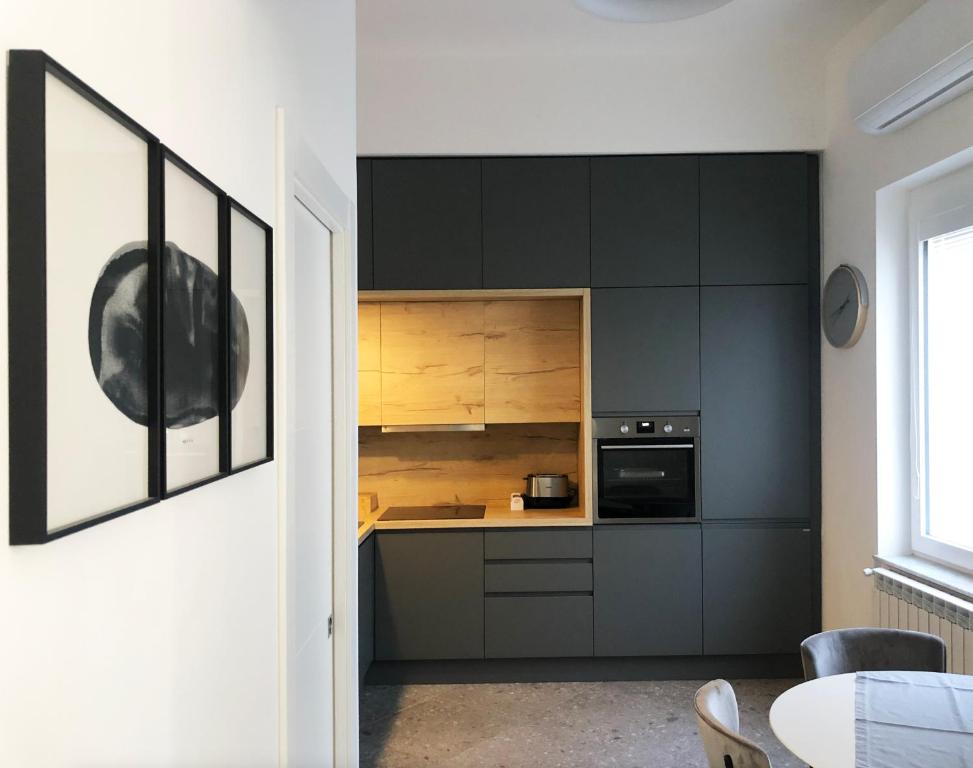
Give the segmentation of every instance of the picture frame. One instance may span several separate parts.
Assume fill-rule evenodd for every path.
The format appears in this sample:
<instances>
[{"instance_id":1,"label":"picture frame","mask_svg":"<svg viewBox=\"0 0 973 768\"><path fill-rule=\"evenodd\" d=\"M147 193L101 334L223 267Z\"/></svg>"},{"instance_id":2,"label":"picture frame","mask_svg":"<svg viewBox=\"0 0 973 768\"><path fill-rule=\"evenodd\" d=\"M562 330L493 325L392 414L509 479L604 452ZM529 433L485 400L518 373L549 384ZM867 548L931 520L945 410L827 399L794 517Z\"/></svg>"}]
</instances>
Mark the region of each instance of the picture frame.
<instances>
[{"instance_id":1,"label":"picture frame","mask_svg":"<svg viewBox=\"0 0 973 768\"><path fill-rule=\"evenodd\" d=\"M235 474L271 461L274 457L274 379L273 228L232 197L228 197L225 206L227 240L226 287L230 301L239 300L244 315L232 311L228 312L228 395L231 405L231 415L228 420L229 472ZM245 366L239 344L242 340L241 322L246 322L249 350Z\"/></svg>"},{"instance_id":2,"label":"picture frame","mask_svg":"<svg viewBox=\"0 0 973 768\"><path fill-rule=\"evenodd\" d=\"M40 50L13 50L8 53L9 395L10 544L41 544L158 503L161 497L159 346L160 144L155 136Z\"/></svg>"},{"instance_id":3,"label":"picture frame","mask_svg":"<svg viewBox=\"0 0 973 768\"><path fill-rule=\"evenodd\" d=\"M160 149L160 195L162 210L160 221L160 273L162 433L161 486L163 498L170 498L212 482L228 475L227 303L229 294L225 289L226 237L225 192L167 146Z\"/></svg>"},{"instance_id":4,"label":"picture frame","mask_svg":"<svg viewBox=\"0 0 973 768\"><path fill-rule=\"evenodd\" d=\"M10 545L43 544L274 460L273 229L131 118L40 50L13 50L8 53L9 397Z\"/></svg>"}]
</instances>

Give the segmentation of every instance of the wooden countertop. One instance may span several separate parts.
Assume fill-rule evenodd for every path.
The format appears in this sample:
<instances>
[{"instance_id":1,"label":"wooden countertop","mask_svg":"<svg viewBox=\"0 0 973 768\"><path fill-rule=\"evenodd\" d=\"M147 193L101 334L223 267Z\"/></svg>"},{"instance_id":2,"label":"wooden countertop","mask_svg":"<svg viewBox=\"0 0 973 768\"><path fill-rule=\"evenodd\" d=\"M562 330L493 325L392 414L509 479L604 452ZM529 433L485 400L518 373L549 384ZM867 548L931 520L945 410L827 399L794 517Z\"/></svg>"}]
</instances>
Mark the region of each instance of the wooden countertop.
<instances>
[{"instance_id":1,"label":"wooden countertop","mask_svg":"<svg viewBox=\"0 0 973 768\"><path fill-rule=\"evenodd\" d=\"M371 533L376 530L423 530L440 529L518 527L550 527L591 526L592 520L578 507L551 510L535 509L514 512L504 505L487 505L485 516L479 519L415 520L385 521L378 520L388 507L381 506L361 520L358 529L358 538L359 544Z\"/></svg>"}]
</instances>

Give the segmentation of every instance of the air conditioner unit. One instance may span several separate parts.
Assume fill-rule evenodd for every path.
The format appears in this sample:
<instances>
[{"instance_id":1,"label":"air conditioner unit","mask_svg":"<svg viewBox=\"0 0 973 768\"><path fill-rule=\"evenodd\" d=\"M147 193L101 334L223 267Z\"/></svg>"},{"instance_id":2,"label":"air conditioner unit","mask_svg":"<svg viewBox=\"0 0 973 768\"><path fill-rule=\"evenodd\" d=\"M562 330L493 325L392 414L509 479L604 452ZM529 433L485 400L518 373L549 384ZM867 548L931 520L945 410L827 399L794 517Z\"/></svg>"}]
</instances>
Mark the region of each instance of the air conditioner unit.
<instances>
[{"instance_id":1,"label":"air conditioner unit","mask_svg":"<svg viewBox=\"0 0 973 768\"><path fill-rule=\"evenodd\" d=\"M929 0L873 46L855 63L850 74L849 91L853 116L858 127L867 133L880 134L893 131L913 121L973 88L973 3L968 0Z\"/></svg>"}]
</instances>

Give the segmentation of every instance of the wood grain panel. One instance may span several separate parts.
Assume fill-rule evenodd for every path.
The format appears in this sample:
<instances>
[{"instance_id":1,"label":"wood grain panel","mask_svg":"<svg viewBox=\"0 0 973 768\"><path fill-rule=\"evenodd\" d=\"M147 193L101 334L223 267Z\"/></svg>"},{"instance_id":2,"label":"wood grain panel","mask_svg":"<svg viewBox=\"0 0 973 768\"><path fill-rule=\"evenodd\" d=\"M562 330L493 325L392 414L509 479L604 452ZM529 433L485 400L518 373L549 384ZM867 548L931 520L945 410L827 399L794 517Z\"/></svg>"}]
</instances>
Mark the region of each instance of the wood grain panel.
<instances>
[{"instance_id":1,"label":"wood grain panel","mask_svg":"<svg viewBox=\"0 0 973 768\"><path fill-rule=\"evenodd\" d=\"M484 308L482 302L439 302L421 303L393 302L381 304L382 328L382 418L385 425L404 425L484 423Z\"/></svg>"},{"instance_id":2,"label":"wood grain panel","mask_svg":"<svg viewBox=\"0 0 973 768\"><path fill-rule=\"evenodd\" d=\"M585 289L582 299L582 315L581 330L582 352L582 418L579 430L579 496L580 504L589 517L593 516L594 504L591 480L593 471L592 443L591 394L591 298L589 289Z\"/></svg>"},{"instance_id":3,"label":"wood grain panel","mask_svg":"<svg viewBox=\"0 0 973 768\"><path fill-rule=\"evenodd\" d=\"M381 308L379 304L362 303L358 305L358 368L359 390L359 425L380 425L382 421L381 385Z\"/></svg>"},{"instance_id":4,"label":"wood grain panel","mask_svg":"<svg viewBox=\"0 0 973 768\"><path fill-rule=\"evenodd\" d=\"M485 504L489 507L509 507L509 494L524 491L524 476L532 472L565 473L574 483L578 480L579 453L578 424L545 424L541 425L489 425L484 432L383 433L376 429L359 430L359 488L361 492L377 492L380 509L397 505Z\"/></svg>"},{"instance_id":5,"label":"wood grain panel","mask_svg":"<svg viewBox=\"0 0 973 768\"><path fill-rule=\"evenodd\" d=\"M590 291L586 288L548 288L544 289L486 289L440 290L359 290L358 300L364 302L473 301L498 300L534 298L550 298L581 297Z\"/></svg>"},{"instance_id":6,"label":"wood grain panel","mask_svg":"<svg viewBox=\"0 0 973 768\"><path fill-rule=\"evenodd\" d=\"M581 303L576 299L538 299L513 301L493 301L485 303L486 421L492 423L580 422L582 409L581 348Z\"/></svg>"}]
</instances>

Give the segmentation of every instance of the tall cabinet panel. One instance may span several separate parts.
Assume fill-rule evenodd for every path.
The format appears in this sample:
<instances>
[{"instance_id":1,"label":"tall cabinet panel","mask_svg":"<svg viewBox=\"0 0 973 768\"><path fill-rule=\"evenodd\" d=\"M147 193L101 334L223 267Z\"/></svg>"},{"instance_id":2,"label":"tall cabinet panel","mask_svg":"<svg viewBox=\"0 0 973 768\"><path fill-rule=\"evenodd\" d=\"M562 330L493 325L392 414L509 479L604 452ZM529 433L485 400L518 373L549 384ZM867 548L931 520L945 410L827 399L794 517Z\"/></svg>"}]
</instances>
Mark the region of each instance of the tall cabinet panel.
<instances>
[{"instance_id":1,"label":"tall cabinet panel","mask_svg":"<svg viewBox=\"0 0 973 768\"><path fill-rule=\"evenodd\" d=\"M703 525L703 576L704 652L711 655L756 654L793 654L798 652L801 641L818 629L812 614L811 558L812 552L810 529L797 527L762 527L751 525Z\"/></svg>"},{"instance_id":2,"label":"tall cabinet panel","mask_svg":"<svg viewBox=\"0 0 973 768\"><path fill-rule=\"evenodd\" d=\"M808 282L808 156L803 154L705 155L700 160L700 272L702 285L770 284L803 283Z\"/></svg>"},{"instance_id":3,"label":"tall cabinet panel","mask_svg":"<svg viewBox=\"0 0 973 768\"><path fill-rule=\"evenodd\" d=\"M683 286L699 284L699 159L694 156L599 157L591 159L591 282L593 287Z\"/></svg>"},{"instance_id":4,"label":"tall cabinet panel","mask_svg":"<svg viewBox=\"0 0 973 768\"><path fill-rule=\"evenodd\" d=\"M400 289L473 289L482 287L481 180L481 161L476 159L431 158L373 159L372 166L374 288L379 290Z\"/></svg>"},{"instance_id":5,"label":"tall cabinet panel","mask_svg":"<svg viewBox=\"0 0 973 768\"><path fill-rule=\"evenodd\" d=\"M482 531L380 533L376 535L375 659L386 660L472 659L484 657L484 572Z\"/></svg>"},{"instance_id":6,"label":"tall cabinet panel","mask_svg":"<svg viewBox=\"0 0 973 768\"><path fill-rule=\"evenodd\" d=\"M633 289L592 289L592 408L595 413L617 412L690 411L699 410L699 288L637 288Z\"/></svg>"},{"instance_id":7,"label":"tall cabinet panel","mask_svg":"<svg viewBox=\"0 0 973 768\"><path fill-rule=\"evenodd\" d=\"M358 159L357 164L357 183L358 195L357 199L358 269L358 290L368 290L373 288L372 209L372 161L368 159Z\"/></svg>"},{"instance_id":8,"label":"tall cabinet panel","mask_svg":"<svg viewBox=\"0 0 973 768\"><path fill-rule=\"evenodd\" d=\"M700 528L696 525L674 526L601 526L594 529L594 654L600 656L694 655L702 654L702 573Z\"/></svg>"},{"instance_id":9,"label":"tall cabinet panel","mask_svg":"<svg viewBox=\"0 0 973 768\"><path fill-rule=\"evenodd\" d=\"M702 488L703 519L789 518L807 520L810 516L810 440L809 322L807 286L734 286L701 288Z\"/></svg>"},{"instance_id":10,"label":"tall cabinet panel","mask_svg":"<svg viewBox=\"0 0 973 768\"><path fill-rule=\"evenodd\" d=\"M485 288L533 288L586 287L589 283L589 214L588 159L584 157L548 157L544 158L489 158L483 160L483 274Z\"/></svg>"}]
</instances>

